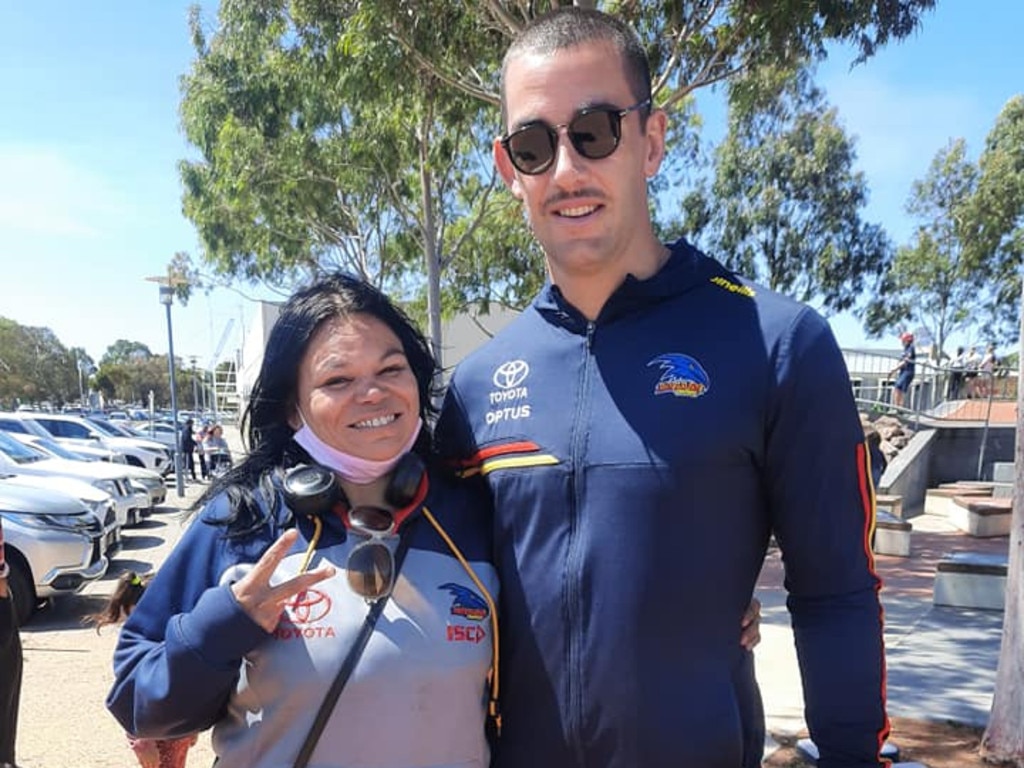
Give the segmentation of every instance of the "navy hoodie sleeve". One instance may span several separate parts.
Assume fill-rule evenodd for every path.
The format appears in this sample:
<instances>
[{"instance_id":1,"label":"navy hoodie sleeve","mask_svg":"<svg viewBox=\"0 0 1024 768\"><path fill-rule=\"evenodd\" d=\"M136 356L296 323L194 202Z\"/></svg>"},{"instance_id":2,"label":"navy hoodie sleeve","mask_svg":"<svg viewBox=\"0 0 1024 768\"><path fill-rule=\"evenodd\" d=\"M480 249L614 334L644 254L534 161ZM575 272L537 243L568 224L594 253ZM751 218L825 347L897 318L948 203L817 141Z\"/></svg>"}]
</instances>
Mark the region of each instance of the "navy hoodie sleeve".
<instances>
[{"instance_id":1,"label":"navy hoodie sleeve","mask_svg":"<svg viewBox=\"0 0 1024 768\"><path fill-rule=\"evenodd\" d=\"M863 435L842 355L826 322L810 309L802 311L775 351L777 385L769 409L766 477L770 495L774 530L783 555L788 598L802 678L807 724L820 753L819 768L873 768L884 765L878 754L888 732L884 693L885 673L882 615L878 594L881 584L875 573L870 541L875 516Z\"/></svg>"},{"instance_id":2,"label":"navy hoodie sleeve","mask_svg":"<svg viewBox=\"0 0 1024 768\"><path fill-rule=\"evenodd\" d=\"M127 732L140 738L172 738L208 728L219 720L238 678L243 656L268 637L262 628L247 616L235 599L229 585L219 585L221 574L237 562L254 562L271 541L249 542L243 561L230 541L223 537L224 527L207 523L212 510L208 507L193 521L158 572L122 628L114 656L115 681L105 703ZM226 498L211 501L212 508L222 516Z\"/></svg>"}]
</instances>

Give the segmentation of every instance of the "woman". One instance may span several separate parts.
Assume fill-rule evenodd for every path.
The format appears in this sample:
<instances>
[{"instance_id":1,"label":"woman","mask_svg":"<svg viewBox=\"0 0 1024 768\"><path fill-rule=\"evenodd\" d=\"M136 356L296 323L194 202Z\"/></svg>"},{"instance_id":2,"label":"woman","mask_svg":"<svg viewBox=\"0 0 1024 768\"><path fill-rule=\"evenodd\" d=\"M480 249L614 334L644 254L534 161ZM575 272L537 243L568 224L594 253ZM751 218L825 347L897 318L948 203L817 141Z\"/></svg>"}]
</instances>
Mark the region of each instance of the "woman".
<instances>
[{"instance_id":1,"label":"woman","mask_svg":"<svg viewBox=\"0 0 1024 768\"><path fill-rule=\"evenodd\" d=\"M383 611L313 750L312 765L487 765L484 698L494 639L496 576L489 561L488 509L466 484L455 484L433 465L428 427L436 366L423 335L380 292L352 278L338 274L292 296L272 330L245 419L251 454L206 491L202 508L122 628L114 661L116 678L107 705L129 733L142 738L172 738L212 726L219 768L293 765L330 686L367 617L369 599L383 601ZM334 470L346 499L317 512L301 487L284 503L289 470L315 461ZM394 581L366 564L386 570L397 539L409 540L407 555ZM427 467L399 489L393 482L410 464L395 465L410 452ZM373 531L373 518L394 518L396 531Z\"/></svg>"},{"instance_id":2,"label":"woman","mask_svg":"<svg viewBox=\"0 0 1024 768\"><path fill-rule=\"evenodd\" d=\"M218 423L210 428L199 447L201 455L205 456L204 464L210 475L218 476L224 473L231 465L232 461L230 449L226 440L223 436L223 428Z\"/></svg>"},{"instance_id":3,"label":"woman","mask_svg":"<svg viewBox=\"0 0 1024 768\"><path fill-rule=\"evenodd\" d=\"M454 481L434 461L428 424L437 367L422 333L376 289L346 275L334 275L292 296L272 330L245 417L251 453L205 493L199 515L159 571L123 627L115 655L115 681L107 704L128 732L139 738L173 738L212 726L219 768L303 765L295 759L303 751L316 766L486 766L489 759L484 718L497 714L497 678L488 672L498 652L495 571L490 563L489 508L470 483ZM353 657L355 666L335 703L317 718L332 682ZM383 609L361 654L353 652L370 610ZM743 642L749 647L757 641L757 620L751 612ZM336 477L342 492L335 503L323 484ZM314 720L324 724L319 736L309 737Z\"/></svg>"}]
</instances>

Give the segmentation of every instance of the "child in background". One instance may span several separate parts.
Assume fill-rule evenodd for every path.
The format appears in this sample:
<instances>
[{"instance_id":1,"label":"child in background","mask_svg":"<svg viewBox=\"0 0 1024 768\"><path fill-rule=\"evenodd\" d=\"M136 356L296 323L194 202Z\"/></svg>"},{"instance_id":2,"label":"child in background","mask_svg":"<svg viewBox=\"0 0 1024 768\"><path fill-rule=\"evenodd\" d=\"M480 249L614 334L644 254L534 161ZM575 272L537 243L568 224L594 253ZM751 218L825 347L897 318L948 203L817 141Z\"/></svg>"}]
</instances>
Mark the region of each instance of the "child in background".
<instances>
[{"instance_id":1,"label":"child in background","mask_svg":"<svg viewBox=\"0 0 1024 768\"><path fill-rule=\"evenodd\" d=\"M129 570L120 577L114 592L107 604L101 611L85 617L83 621L95 625L97 632L104 626L123 623L141 598L153 574L141 575ZM198 735L194 734L177 739L138 739L128 735L129 744L142 768L185 768L188 750L198 741Z\"/></svg>"}]
</instances>

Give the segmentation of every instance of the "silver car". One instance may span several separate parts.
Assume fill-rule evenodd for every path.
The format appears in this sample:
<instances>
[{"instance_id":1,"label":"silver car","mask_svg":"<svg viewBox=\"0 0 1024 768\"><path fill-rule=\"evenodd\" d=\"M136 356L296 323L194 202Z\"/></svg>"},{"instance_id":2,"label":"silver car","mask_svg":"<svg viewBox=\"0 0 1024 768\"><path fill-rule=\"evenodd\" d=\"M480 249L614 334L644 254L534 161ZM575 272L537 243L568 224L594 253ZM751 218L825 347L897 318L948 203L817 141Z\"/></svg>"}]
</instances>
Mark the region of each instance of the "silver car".
<instances>
[{"instance_id":1,"label":"silver car","mask_svg":"<svg viewBox=\"0 0 1024 768\"><path fill-rule=\"evenodd\" d=\"M100 462L84 462L53 458L40 449L22 442L13 435L0 431L0 470L11 474L73 477L86 482L108 494L113 498L117 510L119 524L125 526L140 517L138 510L142 506L148 506L148 495L136 492L134 488L129 487L129 481L121 466Z\"/></svg>"},{"instance_id":2,"label":"silver car","mask_svg":"<svg viewBox=\"0 0 1024 768\"><path fill-rule=\"evenodd\" d=\"M14 485L0 479L0 514L3 518L5 558L11 568L9 582L19 623L26 624L40 601L57 595L78 593L88 583L102 577L107 571L108 561L102 552L103 529L99 520L81 501L62 493Z\"/></svg>"}]
</instances>

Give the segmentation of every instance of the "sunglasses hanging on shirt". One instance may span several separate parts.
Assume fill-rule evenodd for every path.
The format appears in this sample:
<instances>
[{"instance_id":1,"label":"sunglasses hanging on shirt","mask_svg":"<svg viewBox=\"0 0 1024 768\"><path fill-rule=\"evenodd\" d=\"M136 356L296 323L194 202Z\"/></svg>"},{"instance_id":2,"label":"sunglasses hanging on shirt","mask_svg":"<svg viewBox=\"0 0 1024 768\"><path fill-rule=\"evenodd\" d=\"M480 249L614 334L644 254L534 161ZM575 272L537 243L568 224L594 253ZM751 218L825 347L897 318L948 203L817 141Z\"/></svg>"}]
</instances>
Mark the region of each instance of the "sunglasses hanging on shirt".
<instances>
[{"instance_id":1,"label":"sunglasses hanging on shirt","mask_svg":"<svg viewBox=\"0 0 1024 768\"><path fill-rule=\"evenodd\" d=\"M596 160L606 158L615 152L621 140L621 121L629 113L649 106L652 102L649 97L625 109L609 106L598 106L582 109L567 123L554 126L542 121L534 121L526 124L502 138L500 142L514 167L520 172L527 175L541 175L550 168L556 158L560 129L565 128L570 142L578 154L587 159Z\"/></svg>"},{"instance_id":2,"label":"sunglasses hanging on shirt","mask_svg":"<svg viewBox=\"0 0 1024 768\"><path fill-rule=\"evenodd\" d=\"M351 507L334 471L322 466L302 464L290 469L284 474L282 490L286 503L295 514L309 516L315 527L300 572L307 569L322 530L322 516L336 512L342 514L349 530L367 540L359 543L349 552L345 568L349 585L353 592L371 602L390 594L396 577L395 557L392 545L397 539L397 524L391 510L373 506ZM425 469L422 459L410 451L395 466L385 492L385 501L398 510L412 503L419 488Z\"/></svg>"}]
</instances>

